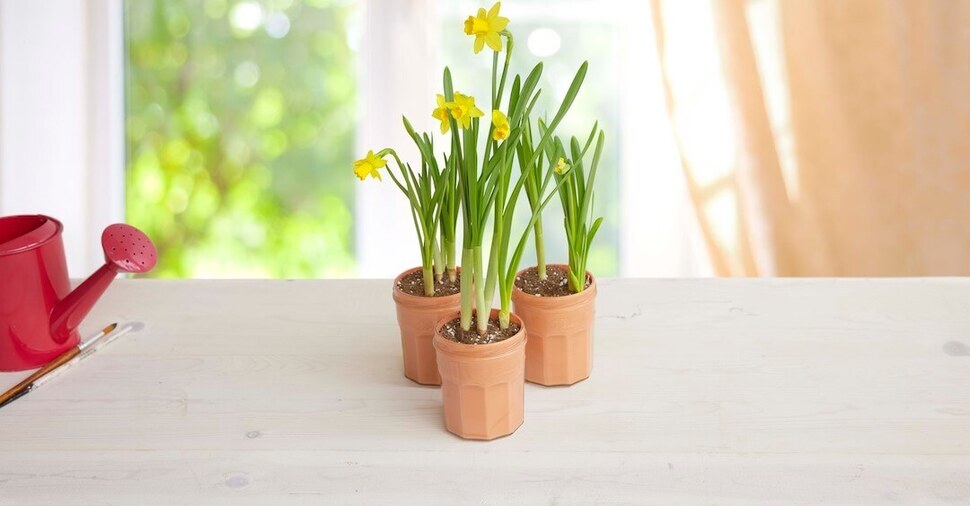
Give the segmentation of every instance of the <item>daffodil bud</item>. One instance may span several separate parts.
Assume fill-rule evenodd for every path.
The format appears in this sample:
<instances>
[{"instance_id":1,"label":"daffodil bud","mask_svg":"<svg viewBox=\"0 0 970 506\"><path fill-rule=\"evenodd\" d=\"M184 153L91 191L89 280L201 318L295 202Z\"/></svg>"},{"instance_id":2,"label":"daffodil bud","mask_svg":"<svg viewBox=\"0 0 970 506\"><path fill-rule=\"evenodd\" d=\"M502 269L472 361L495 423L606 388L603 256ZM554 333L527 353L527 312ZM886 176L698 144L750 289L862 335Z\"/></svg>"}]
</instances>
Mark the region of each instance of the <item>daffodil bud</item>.
<instances>
[{"instance_id":1,"label":"daffodil bud","mask_svg":"<svg viewBox=\"0 0 970 506\"><path fill-rule=\"evenodd\" d=\"M563 175L569 171L571 167L571 165L567 163L564 158L560 157L556 164L554 168L554 172L559 175Z\"/></svg>"},{"instance_id":2,"label":"daffodil bud","mask_svg":"<svg viewBox=\"0 0 970 506\"><path fill-rule=\"evenodd\" d=\"M493 128L492 137L494 141L501 141L507 139L510 133L510 126L506 115L499 110L493 110L492 117Z\"/></svg>"}]
</instances>

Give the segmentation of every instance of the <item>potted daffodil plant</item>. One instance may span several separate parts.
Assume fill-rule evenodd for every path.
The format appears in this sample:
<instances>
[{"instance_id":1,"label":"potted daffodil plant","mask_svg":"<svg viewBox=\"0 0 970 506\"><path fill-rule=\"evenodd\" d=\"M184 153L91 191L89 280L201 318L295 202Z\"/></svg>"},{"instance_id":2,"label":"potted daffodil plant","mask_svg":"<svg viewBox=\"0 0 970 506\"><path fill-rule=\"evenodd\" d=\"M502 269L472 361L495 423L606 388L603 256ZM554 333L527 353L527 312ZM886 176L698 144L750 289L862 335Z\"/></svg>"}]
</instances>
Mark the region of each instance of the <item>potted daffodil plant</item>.
<instances>
[{"instance_id":1,"label":"potted daffodil plant","mask_svg":"<svg viewBox=\"0 0 970 506\"><path fill-rule=\"evenodd\" d=\"M540 221L536 220L534 227L538 263L536 267L525 269L517 274L513 293L514 309L529 328L525 376L528 381L548 386L573 384L590 376L593 357L593 329L596 289L595 278L586 269L590 247L602 222L602 217L593 220L594 184L605 141L605 134L595 124L583 144L575 137L571 138L567 147L559 137L545 148L545 161L553 167L564 217L563 221L568 251L568 264L547 265L541 255L543 238ZM527 134L519 148L527 155L534 149ZM529 193L529 204L536 209L536 199ZM523 167L522 172L534 173ZM545 126L540 123L539 130L543 131Z\"/></svg>"},{"instance_id":2,"label":"potted daffodil plant","mask_svg":"<svg viewBox=\"0 0 970 506\"><path fill-rule=\"evenodd\" d=\"M462 229L461 310L441 320L436 328L434 340L441 379L446 428L464 438L491 439L513 433L524 421L524 384L527 332L522 320L511 311L513 282L530 233L543 208L555 198L564 181L557 179L551 166L538 163L554 140L554 132L570 108L586 77L587 63L582 63L553 117L524 162L525 171L513 170L526 127L531 121L540 91L538 85L544 67L539 62L528 75L511 78L508 71L515 40L507 28L508 20L500 15L500 2L488 10L481 9L464 23L465 33L474 37L474 49L477 54L487 46L492 51L490 113L480 110L474 98L456 91L450 71L444 69L442 97L433 115L442 122L442 129L451 132L452 167L457 173ZM513 227L516 205L530 180L537 182L530 191L537 200L528 223L520 232ZM497 294L498 308L491 308Z\"/></svg>"},{"instance_id":3,"label":"potted daffodil plant","mask_svg":"<svg viewBox=\"0 0 970 506\"><path fill-rule=\"evenodd\" d=\"M587 62L580 65L559 105L547 122L535 121L543 63L536 64L528 74L511 76L509 70L514 41L507 18L500 16L501 2L479 10L464 21L464 32L472 38L475 55L488 48L492 57L488 106L456 88L449 68L444 68L441 92L436 95L432 114L446 139L436 148L431 134L417 133L405 118L405 128L421 153L421 170L412 170L390 147L368 155L354 166L359 178L379 177L389 156L398 171L386 171L408 200L422 254L422 266L403 273L394 283L403 341L406 331L402 308L407 297L423 300L422 308L431 308L430 300L440 299L433 312L438 319L431 324L429 309L414 324L422 334L433 332L431 342L435 355L442 393L446 429L466 439L490 439L513 433L524 421L524 385L526 374L527 321L512 312L520 261L532 235L541 249L541 213L552 200L574 198L579 194L592 196L591 187L575 188L579 183L567 166L580 164L590 142L567 154L556 131L578 95L587 74ZM532 213L520 231L514 218L519 198L525 193ZM590 175L581 185L590 185L603 143L599 133ZM458 216L462 227L460 268L456 266ZM422 286L423 293L405 293L405 286ZM585 274L585 250L575 266ZM592 205L588 202L576 219ZM448 292L436 293L440 286Z\"/></svg>"},{"instance_id":4,"label":"potted daffodil plant","mask_svg":"<svg viewBox=\"0 0 970 506\"><path fill-rule=\"evenodd\" d=\"M420 170L413 169L411 165L402 161L394 149L386 148L375 153L370 150L363 159L354 162L354 174L362 181L369 177L382 180L381 170L384 169L407 200L419 247L422 265L405 271L395 279L392 290L401 336L405 376L419 384L440 385L440 380L432 341L434 324L443 317L456 311L460 304L458 269L454 263L455 253L454 236L457 216L456 181L448 160L441 166L430 153L434 153L433 139L428 133L417 134L405 117L403 125L423 155ZM395 166L389 167L386 159L389 155Z\"/></svg>"}]
</instances>

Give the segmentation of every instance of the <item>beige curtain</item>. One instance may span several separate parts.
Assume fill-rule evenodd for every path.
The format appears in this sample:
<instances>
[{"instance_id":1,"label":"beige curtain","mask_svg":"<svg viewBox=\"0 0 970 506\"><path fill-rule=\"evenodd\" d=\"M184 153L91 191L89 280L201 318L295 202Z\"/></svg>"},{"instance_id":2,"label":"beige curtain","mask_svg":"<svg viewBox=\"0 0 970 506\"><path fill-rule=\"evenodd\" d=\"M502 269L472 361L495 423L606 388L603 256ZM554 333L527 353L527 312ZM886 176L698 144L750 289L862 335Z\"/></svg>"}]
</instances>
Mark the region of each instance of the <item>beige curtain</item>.
<instances>
[{"instance_id":1,"label":"beige curtain","mask_svg":"<svg viewBox=\"0 0 970 506\"><path fill-rule=\"evenodd\" d=\"M970 0L718 0L695 2L652 0L653 20L669 109L679 143L688 185L715 269L718 275L850 276L918 275L970 275ZM704 154L722 141L732 144L726 167L717 166L717 157ZM694 133L709 129L707 141Z\"/></svg>"}]
</instances>

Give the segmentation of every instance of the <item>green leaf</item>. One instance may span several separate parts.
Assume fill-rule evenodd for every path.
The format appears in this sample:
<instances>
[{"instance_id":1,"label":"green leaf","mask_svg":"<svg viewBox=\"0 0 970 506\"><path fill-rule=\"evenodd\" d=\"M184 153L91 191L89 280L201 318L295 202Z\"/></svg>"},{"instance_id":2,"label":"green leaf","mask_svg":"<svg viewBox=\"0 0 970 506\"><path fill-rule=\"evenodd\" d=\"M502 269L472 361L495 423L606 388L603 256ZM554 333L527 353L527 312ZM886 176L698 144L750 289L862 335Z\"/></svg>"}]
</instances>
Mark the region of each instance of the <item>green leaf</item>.
<instances>
[{"instance_id":1,"label":"green leaf","mask_svg":"<svg viewBox=\"0 0 970 506\"><path fill-rule=\"evenodd\" d=\"M588 179L586 185L591 188L595 180L596 173L599 165L605 141L605 137L604 132L600 131L597 141L596 147ZM593 192L589 190L583 197L582 205L580 210L581 216L585 217L588 211Z\"/></svg>"}]
</instances>

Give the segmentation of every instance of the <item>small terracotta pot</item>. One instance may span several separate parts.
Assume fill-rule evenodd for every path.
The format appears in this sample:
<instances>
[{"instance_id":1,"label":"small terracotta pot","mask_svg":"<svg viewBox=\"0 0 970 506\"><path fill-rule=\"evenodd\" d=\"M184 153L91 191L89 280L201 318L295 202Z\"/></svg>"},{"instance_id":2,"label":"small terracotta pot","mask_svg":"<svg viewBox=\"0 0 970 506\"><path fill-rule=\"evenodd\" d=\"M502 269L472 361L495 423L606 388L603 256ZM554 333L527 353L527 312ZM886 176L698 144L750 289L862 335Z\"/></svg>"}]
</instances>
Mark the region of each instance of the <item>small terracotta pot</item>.
<instances>
[{"instance_id":1,"label":"small terracotta pot","mask_svg":"<svg viewBox=\"0 0 970 506\"><path fill-rule=\"evenodd\" d=\"M511 314L511 320L521 326L521 330L514 336L500 342L481 345L462 344L443 337L439 330L448 322L460 316L457 312L439 321L435 328L434 345L437 351L437 360L442 382L442 394L446 429L462 438L488 440L511 434L524 422L524 375L526 335L525 327L516 315ZM497 317L498 311L493 309L490 316Z\"/></svg>"},{"instance_id":2,"label":"small terracotta pot","mask_svg":"<svg viewBox=\"0 0 970 506\"><path fill-rule=\"evenodd\" d=\"M395 302L403 352L405 376L415 382L426 385L437 385L441 383L432 342L436 323L446 316L451 315L460 309L460 294L441 297L430 297L410 295L398 289L398 282L405 276L415 271L421 271L419 267L402 272L395 280L393 286L393 298Z\"/></svg>"},{"instance_id":3,"label":"small terracotta pot","mask_svg":"<svg viewBox=\"0 0 970 506\"><path fill-rule=\"evenodd\" d=\"M595 278L587 272L591 285L579 293L560 297L540 297L526 293L515 287L512 294L515 312L524 321L529 333L526 355L526 381L548 386L570 385L588 378L591 373L593 358L593 329L597 288ZM569 268L557 263L556 267Z\"/></svg>"}]
</instances>

